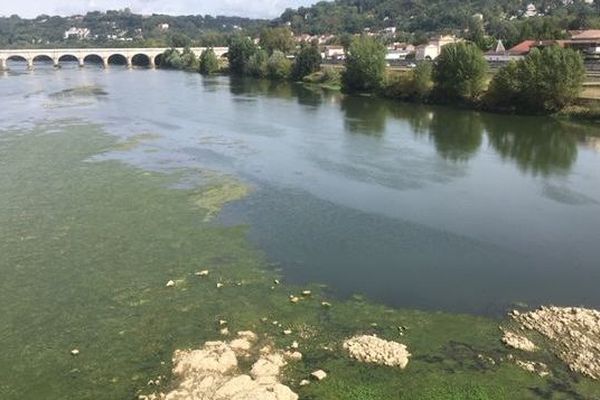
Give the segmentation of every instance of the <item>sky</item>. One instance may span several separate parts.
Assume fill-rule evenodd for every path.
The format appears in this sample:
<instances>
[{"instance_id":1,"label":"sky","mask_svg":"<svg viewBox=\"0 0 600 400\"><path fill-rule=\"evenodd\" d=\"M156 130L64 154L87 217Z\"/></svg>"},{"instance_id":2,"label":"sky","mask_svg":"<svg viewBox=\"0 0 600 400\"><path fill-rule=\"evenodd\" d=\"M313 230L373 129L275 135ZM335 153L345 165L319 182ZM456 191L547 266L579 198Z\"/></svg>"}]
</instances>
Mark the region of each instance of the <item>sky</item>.
<instances>
[{"instance_id":1,"label":"sky","mask_svg":"<svg viewBox=\"0 0 600 400\"><path fill-rule=\"evenodd\" d=\"M64 15L83 14L88 11L122 9L128 7L134 12L144 14L161 13L175 15L201 14L237 16L256 18L272 18L278 16L288 7L306 6L317 1L315 0L0 0L0 15L8 16L14 14L29 18L42 14L57 15Z\"/></svg>"}]
</instances>

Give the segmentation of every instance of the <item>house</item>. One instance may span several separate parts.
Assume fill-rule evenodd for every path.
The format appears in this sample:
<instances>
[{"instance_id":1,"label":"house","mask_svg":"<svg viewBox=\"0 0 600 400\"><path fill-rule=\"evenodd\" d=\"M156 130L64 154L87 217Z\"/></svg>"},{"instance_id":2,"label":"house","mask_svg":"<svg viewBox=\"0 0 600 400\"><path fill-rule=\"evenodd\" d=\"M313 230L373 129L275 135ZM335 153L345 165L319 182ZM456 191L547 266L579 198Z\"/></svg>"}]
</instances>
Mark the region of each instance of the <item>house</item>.
<instances>
[{"instance_id":1,"label":"house","mask_svg":"<svg viewBox=\"0 0 600 400\"><path fill-rule=\"evenodd\" d=\"M345 58L345 50L343 46L325 46L324 51L322 55L323 58L327 60L344 60Z\"/></svg>"},{"instance_id":2,"label":"house","mask_svg":"<svg viewBox=\"0 0 600 400\"><path fill-rule=\"evenodd\" d=\"M569 47L582 52L587 55L600 55L600 30L585 30L583 31L570 32L571 36L570 40L563 41L565 47Z\"/></svg>"},{"instance_id":3,"label":"house","mask_svg":"<svg viewBox=\"0 0 600 400\"><path fill-rule=\"evenodd\" d=\"M158 25L158 29L162 31L168 31L170 27L171 26L167 23L163 23Z\"/></svg>"},{"instance_id":4,"label":"house","mask_svg":"<svg viewBox=\"0 0 600 400\"><path fill-rule=\"evenodd\" d=\"M77 40L85 39L89 36L90 32L90 30L86 28L79 28L73 27L64 32L64 39L79 39Z\"/></svg>"},{"instance_id":5,"label":"house","mask_svg":"<svg viewBox=\"0 0 600 400\"><path fill-rule=\"evenodd\" d=\"M440 54L442 48L446 45L458 42L462 39L458 39L455 35L446 35L444 36L440 36L432 40L427 44L421 45L416 47L416 51L415 56L416 60L420 61L427 60L433 60L437 58Z\"/></svg>"},{"instance_id":6,"label":"house","mask_svg":"<svg viewBox=\"0 0 600 400\"><path fill-rule=\"evenodd\" d=\"M385 58L388 63L391 63L406 59L409 54L413 54L415 52L415 48L413 45L405 43L395 43L387 47L387 53Z\"/></svg>"},{"instance_id":7,"label":"house","mask_svg":"<svg viewBox=\"0 0 600 400\"><path fill-rule=\"evenodd\" d=\"M489 51L484 54L484 58L489 62L508 62L511 58L510 54L505 48L503 44L502 40L498 40L496 45L494 49Z\"/></svg>"},{"instance_id":8,"label":"house","mask_svg":"<svg viewBox=\"0 0 600 400\"><path fill-rule=\"evenodd\" d=\"M530 3L531 4L528 4L525 11L523 15L527 18L536 16L538 15L536 7L534 4Z\"/></svg>"}]
</instances>

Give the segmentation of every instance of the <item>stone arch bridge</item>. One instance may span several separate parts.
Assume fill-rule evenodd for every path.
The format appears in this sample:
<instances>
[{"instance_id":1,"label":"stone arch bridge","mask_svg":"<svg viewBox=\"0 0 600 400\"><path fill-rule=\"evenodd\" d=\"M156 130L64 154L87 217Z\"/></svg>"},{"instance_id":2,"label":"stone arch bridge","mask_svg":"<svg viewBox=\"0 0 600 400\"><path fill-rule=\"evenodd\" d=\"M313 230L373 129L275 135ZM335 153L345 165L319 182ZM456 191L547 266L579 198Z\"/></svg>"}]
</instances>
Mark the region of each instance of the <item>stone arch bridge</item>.
<instances>
[{"instance_id":1,"label":"stone arch bridge","mask_svg":"<svg viewBox=\"0 0 600 400\"><path fill-rule=\"evenodd\" d=\"M95 61L102 64L106 69L112 62L126 65L130 68L135 65L146 66L154 69L160 62L160 56L169 48L92 48L78 49L57 48L53 49L18 49L0 50L0 70L8 70L8 61L17 61L26 62L29 69L33 69L35 62L40 61L52 62L55 67L59 67L61 62L70 61L75 61L79 63L79 66L83 67L86 61ZM228 51L228 47L216 47L212 48L218 57L225 57ZM207 49L205 48L190 48L198 57Z\"/></svg>"}]
</instances>

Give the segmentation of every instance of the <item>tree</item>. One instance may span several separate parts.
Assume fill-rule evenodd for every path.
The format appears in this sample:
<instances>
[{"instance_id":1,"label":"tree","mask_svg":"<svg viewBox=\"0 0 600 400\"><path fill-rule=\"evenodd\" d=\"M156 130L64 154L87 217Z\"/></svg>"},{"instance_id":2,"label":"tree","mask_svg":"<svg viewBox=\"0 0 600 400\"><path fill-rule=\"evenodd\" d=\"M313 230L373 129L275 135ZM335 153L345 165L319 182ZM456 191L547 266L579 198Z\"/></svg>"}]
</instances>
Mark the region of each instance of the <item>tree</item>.
<instances>
[{"instance_id":1,"label":"tree","mask_svg":"<svg viewBox=\"0 0 600 400\"><path fill-rule=\"evenodd\" d=\"M259 49L249 58L247 72L251 76L258 78L265 78L268 72L267 69L267 63L269 58L265 50Z\"/></svg>"},{"instance_id":2,"label":"tree","mask_svg":"<svg viewBox=\"0 0 600 400\"><path fill-rule=\"evenodd\" d=\"M470 43L460 42L449 44L443 47L440 55L436 61L433 72L433 78L437 95L444 99L476 100L485 88L488 66L482 52L476 45Z\"/></svg>"},{"instance_id":3,"label":"tree","mask_svg":"<svg viewBox=\"0 0 600 400\"><path fill-rule=\"evenodd\" d=\"M183 48L187 47L191 45L191 40L187 35L180 33L173 33L168 39L168 44L170 47L179 48Z\"/></svg>"},{"instance_id":4,"label":"tree","mask_svg":"<svg viewBox=\"0 0 600 400\"><path fill-rule=\"evenodd\" d=\"M574 102L580 94L585 77L585 69L581 55L572 49L564 49L558 46L551 46L543 49L533 49L525 59L510 64L505 67L494 77L490 86L489 97L495 106L510 106L517 107L530 112L555 112Z\"/></svg>"},{"instance_id":5,"label":"tree","mask_svg":"<svg viewBox=\"0 0 600 400\"><path fill-rule=\"evenodd\" d=\"M316 44L312 43L313 44L304 44L296 56L293 67L292 74L292 78L295 80L300 80L309 75L319 70L322 61L321 54Z\"/></svg>"},{"instance_id":6,"label":"tree","mask_svg":"<svg viewBox=\"0 0 600 400\"><path fill-rule=\"evenodd\" d=\"M375 39L368 36L360 36L353 40L348 50L346 65L346 69L342 76L342 83L344 90L348 92L367 91L376 90L380 88L383 81L386 66L385 62L386 50L385 46Z\"/></svg>"},{"instance_id":7,"label":"tree","mask_svg":"<svg viewBox=\"0 0 600 400\"><path fill-rule=\"evenodd\" d=\"M230 67L230 71L234 74L241 75L247 74L248 62L251 56L257 51L257 47L249 38L236 35L229 40L229 50L228 55Z\"/></svg>"},{"instance_id":8,"label":"tree","mask_svg":"<svg viewBox=\"0 0 600 400\"><path fill-rule=\"evenodd\" d=\"M292 62L288 59L284 53L278 50L275 50L269 59L267 64L268 76L273 79L278 80L282 80L289 79L291 73L292 67Z\"/></svg>"},{"instance_id":9,"label":"tree","mask_svg":"<svg viewBox=\"0 0 600 400\"><path fill-rule=\"evenodd\" d=\"M267 51L271 55L276 49L284 53L289 53L294 48L295 44L292 31L286 27L278 27L276 28L266 28L261 31L260 36L260 47Z\"/></svg>"},{"instance_id":10,"label":"tree","mask_svg":"<svg viewBox=\"0 0 600 400\"><path fill-rule=\"evenodd\" d=\"M199 62L199 72L204 75L209 75L214 73L219 70L219 62L213 49L209 48L202 52Z\"/></svg>"}]
</instances>

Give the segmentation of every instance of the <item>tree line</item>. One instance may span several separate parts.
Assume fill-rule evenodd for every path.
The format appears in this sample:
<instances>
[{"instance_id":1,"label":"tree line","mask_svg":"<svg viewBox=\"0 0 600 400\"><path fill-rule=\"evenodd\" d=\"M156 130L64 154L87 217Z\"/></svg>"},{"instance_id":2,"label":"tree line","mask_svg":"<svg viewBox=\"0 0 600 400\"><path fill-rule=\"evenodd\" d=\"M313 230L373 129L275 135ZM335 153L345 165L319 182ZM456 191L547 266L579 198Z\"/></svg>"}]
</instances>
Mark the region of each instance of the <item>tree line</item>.
<instances>
[{"instance_id":1,"label":"tree line","mask_svg":"<svg viewBox=\"0 0 600 400\"><path fill-rule=\"evenodd\" d=\"M343 89L347 92L370 92L379 93L385 96L405 100L438 103L460 103L479 108L525 113L552 113L557 112L574 103L581 92L585 76L585 69L581 55L576 51L555 46L549 46L542 49L535 48L524 58L517 61L511 61L490 79L487 63L480 48L471 42L460 42L444 46L439 57L433 62L423 62L407 74L395 75L386 73L385 55L386 51L385 46L379 41L369 36L362 36L355 39L349 47L346 68L342 77Z\"/></svg>"}]
</instances>

